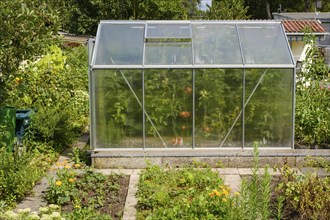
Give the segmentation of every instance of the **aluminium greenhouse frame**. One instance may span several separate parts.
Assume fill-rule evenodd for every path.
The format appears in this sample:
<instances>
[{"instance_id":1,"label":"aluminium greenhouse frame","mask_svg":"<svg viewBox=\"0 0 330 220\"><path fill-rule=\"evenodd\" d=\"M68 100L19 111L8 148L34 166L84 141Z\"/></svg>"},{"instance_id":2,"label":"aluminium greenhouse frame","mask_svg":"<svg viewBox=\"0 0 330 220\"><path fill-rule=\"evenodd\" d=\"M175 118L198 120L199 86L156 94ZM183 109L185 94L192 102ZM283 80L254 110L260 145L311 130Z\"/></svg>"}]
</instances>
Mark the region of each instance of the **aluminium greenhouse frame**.
<instances>
[{"instance_id":1,"label":"aluminium greenhouse frame","mask_svg":"<svg viewBox=\"0 0 330 220\"><path fill-rule=\"evenodd\" d=\"M104 147L97 144L97 134L98 128L96 123L97 119L96 112L95 83L93 75L98 74L97 71L111 70L118 71L118 74L123 78L134 97L142 109L142 145L140 149L144 150L149 149L171 149L156 128L146 109L145 102L145 72L149 70L186 69L192 71L192 85L192 112L191 116L192 120L191 147L181 149L196 149L195 126L195 116L196 101L195 97L196 71L200 69L233 69L242 70L242 99L241 104L242 108L236 117L230 128L217 148L223 148L226 141L238 120L242 120L241 131L242 131L241 142L241 149L248 148L245 144L245 118L246 114L245 109L267 72L272 69L287 69L292 70L292 86L291 93L292 97L291 116L291 136L289 146L281 146L281 148L294 148L294 120L295 98L295 73L296 73L294 60L286 38L285 32L280 22L272 21L101 21L96 38L89 41L89 76L90 100L91 136L91 146L93 150L124 149L130 149L125 147ZM194 40L192 36L193 25L230 25L234 27L236 31L241 59L240 63L230 64L223 63L209 64L203 64L195 62L195 55ZM101 40L101 29L102 25L139 25L144 26L143 52L141 64L134 64L126 63L115 64L111 57L109 63L98 63L97 61L99 52L103 46ZM244 50L242 44L239 28L240 25L274 25L280 27L282 42L287 51L289 59L287 63L250 63L245 60ZM174 44L178 44L187 42L191 47L191 53L192 63L188 64L162 64L164 63L155 64L145 63L147 41L154 42L168 43L169 40ZM185 25L190 27L190 38L180 38L169 36L152 38L148 38L148 28L154 25ZM135 94L134 90L125 76L126 75L122 72L126 70L137 70L141 71L142 77L142 95L141 99ZM246 71L252 69L257 69L264 70L257 82L250 95L246 96ZM150 123L155 129L155 135L163 143L157 148L150 148L146 142L147 135L146 132L146 123ZM216 149L214 146L209 148ZM274 149L270 147L266 149Z\"/></svg>"}]
</instances>

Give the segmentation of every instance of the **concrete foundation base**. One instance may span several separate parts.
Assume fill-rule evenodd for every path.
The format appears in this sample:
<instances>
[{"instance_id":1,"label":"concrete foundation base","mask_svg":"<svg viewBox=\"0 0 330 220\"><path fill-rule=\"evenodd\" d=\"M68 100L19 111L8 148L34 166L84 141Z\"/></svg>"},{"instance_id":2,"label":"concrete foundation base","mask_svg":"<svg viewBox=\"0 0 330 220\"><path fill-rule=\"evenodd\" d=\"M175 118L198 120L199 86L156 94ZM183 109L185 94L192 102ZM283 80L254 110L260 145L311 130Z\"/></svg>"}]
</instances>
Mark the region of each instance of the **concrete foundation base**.
<instances>
[{"instance_id":1,"label":"concrete foundation base","mask_svg":"<svg viewBox=\"0 0 330 220\"><path fill-rule=\"evenodd\" d=\"M173 167L179 167L196 162L204 163L211 167L242 168L248 168L252 166L254 158L253 157L253 149L240 150L230 149L210 149L196 150L175 149L171 150L152 150L148 151L140 150L100 150L91 152L92 164L95 168L101 169L112 168L116 169L120 168L129 169L141 169L146 167L148 163L164 167L168 166ZM261 149L259 153L259 164L261 168L268 164L270 166L278 166L286 164L292 167L303 167L307 156L311 158L323 157L327 160L330 160L330 150L314 150L272 149Z\"/></svg>"}]
</instances>

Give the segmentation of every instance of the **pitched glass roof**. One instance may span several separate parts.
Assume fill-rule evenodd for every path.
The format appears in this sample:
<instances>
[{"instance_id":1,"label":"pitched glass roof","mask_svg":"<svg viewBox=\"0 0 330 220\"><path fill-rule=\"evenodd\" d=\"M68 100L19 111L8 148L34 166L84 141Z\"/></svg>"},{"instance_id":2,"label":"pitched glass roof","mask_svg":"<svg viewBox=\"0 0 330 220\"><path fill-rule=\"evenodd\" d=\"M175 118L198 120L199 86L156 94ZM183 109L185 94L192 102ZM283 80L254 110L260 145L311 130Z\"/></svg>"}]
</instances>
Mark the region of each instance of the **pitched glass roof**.
<instances>
[{"instance_id":1,"label":"pitched glass roof","mask_svg":"<svg viewBox=\"0 0 330 220\"><path fill-rule=\"evenodd\" d=\"M180 68L188 68L195 67L199 68L228 67L263 67L267 66L284 67L293 67L294 63L283 28L280 22L272 21L101 21L97 33L92 63L92 68L167 68L174 66Z\"/></svg>"}]
</instances>

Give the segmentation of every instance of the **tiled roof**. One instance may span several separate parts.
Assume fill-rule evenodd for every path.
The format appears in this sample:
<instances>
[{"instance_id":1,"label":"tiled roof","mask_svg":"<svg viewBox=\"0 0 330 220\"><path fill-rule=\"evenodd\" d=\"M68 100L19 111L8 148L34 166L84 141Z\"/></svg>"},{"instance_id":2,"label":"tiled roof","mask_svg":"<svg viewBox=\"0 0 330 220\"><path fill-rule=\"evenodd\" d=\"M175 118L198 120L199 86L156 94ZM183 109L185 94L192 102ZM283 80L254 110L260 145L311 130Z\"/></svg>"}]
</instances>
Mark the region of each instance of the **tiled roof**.
<instances>
[{"instance_id":1,"label":"tiled roof","mask_svg":"<svg viewBox=\"0 0 330 220\"><path fill-rule=\"evenodd\" d=\"M319 21L315 20L283 20L281 21L285 29L286 33L303 33L305 28L308 27L310 27L312 31L312 32L317 33L327 33L327 32L323 26L321 25Z\"/></svg>"}]
</instances>

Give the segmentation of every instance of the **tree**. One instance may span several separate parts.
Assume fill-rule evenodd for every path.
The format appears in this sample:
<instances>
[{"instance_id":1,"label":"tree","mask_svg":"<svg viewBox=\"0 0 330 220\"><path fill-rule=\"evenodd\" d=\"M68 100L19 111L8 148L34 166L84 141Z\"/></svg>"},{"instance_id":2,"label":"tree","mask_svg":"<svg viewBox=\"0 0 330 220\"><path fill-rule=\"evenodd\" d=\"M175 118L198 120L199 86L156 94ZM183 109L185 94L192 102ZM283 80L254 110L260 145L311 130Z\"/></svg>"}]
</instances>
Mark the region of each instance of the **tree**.
<instances>
[{"instance_id":1,"label":"tree","mask_svg":"<svg viewBox=\"0 0 330 220\"><path fill-rule=\"evenodd\" d=\"M0 97L0 102L2 105L5 101L6 93L6 83L9 78L14 75L19 65L22 61L39 55L48 48L48 46L54 43L54 35L56 37L59 25L58 17L48 6L45 1L39 0L18 0L14 1L10 0L0 1L0 48L0 86L1 90Z\"/></svg>"},{"instance_id":2,"label":"tree","mask_svg":"<svg viewBox=\"0 0 330 220\"><path fill-rule=\"evenodd\" d=\"M201 0L141 0L139 6L139 14L138 18L148 20L148 19L153 20L177 20L188 19L197 15L198 15L197 4L199 4Z\"/></svg>"},{"instance_id":3,"label":"tree","mask_svg":"<svg viewBox=\"0 0 330 220\"><path fill-rule=\"evenodd\" d=\"M245 19L246 19L250 18L247 15L248 7L244 5L244 0L214 0L212 4L212 6L208 6L209 10L206 14L206 18L209 19L234 20Z\"/></svg>"},{"instance_id":4,"label":"tree","mask_svg":"<svg viewBox=\"0 0 330 220\"><path fill-rule=\"evenodd\" d=\"M100 20L128 20L132 15L132 11L131 2L136 2L133 0L82 0L78 1L74 0L48 0L48 4L55 10L61 14L61 29L71 33L87 35L95 35L96 33L97 27Z\"/></svg>"}]
</instances>

